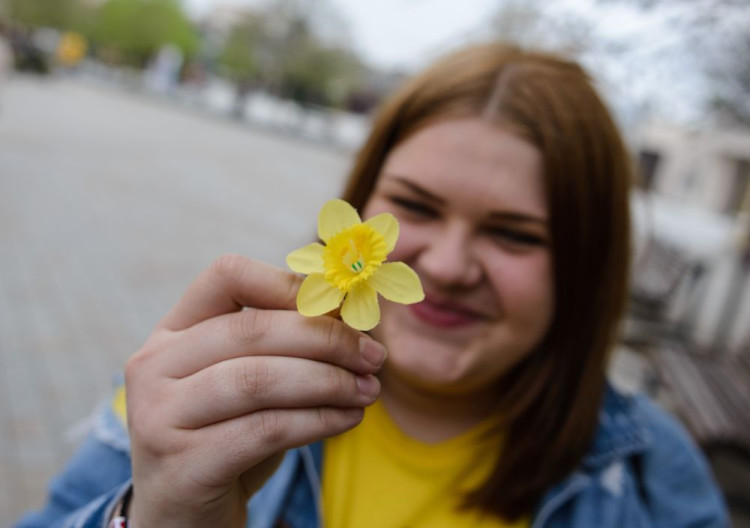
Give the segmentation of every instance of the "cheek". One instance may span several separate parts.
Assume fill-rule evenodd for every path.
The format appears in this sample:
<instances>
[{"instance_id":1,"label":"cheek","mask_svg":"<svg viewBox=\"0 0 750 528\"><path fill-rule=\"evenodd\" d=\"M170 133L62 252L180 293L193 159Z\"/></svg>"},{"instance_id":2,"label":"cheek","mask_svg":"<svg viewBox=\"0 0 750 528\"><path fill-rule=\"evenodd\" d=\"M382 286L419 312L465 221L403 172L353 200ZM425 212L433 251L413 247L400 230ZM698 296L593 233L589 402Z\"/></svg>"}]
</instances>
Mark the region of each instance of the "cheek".
<instances>
[{"instance_id":1,"label":"cheek","mask_svg":"<svg viewBox=\"0 0 750 528\"><path fill-rule=\"evenodd\" d=\"M505 315L522 322L528 323L542 332L548 327L552 316L552 311L554 304L554 290L552 282L551 264L548 253L543 252L536 254L523 256L507 255L493 263L488 269L488 273L503 311Z\"/></svg>"},{"instance_id":2,"label":"cheek","mask_svg":"<svg viewBox=\"0 0 750 528\"><path fill-rule=\"evenodd\" d=\"M416 256L419 252L419 249L424 246L425 237L430 235L425 233L425 229L417 226L413 226L399 218L400 230L398 240L394 249L387 258L391 261L401 261L409 264Z\"/></svg>"},{"instance_id":3,"label":"cheek","mask_svg":"<svg viewBox=\"0 0 750 528\"><path fill-rule=\"evenodd\" d=\"M424 245L425 236L429 236L423 227L411 223L401 215L387 202L377 198L373 198L363 210L362 219L370 218L378 214L386 212L393 214L399 222L399 236L395 248L388 256L388 261L400 261L408 263L412 256L418 253L419 248Z\"/></svg>"}]
</instances>

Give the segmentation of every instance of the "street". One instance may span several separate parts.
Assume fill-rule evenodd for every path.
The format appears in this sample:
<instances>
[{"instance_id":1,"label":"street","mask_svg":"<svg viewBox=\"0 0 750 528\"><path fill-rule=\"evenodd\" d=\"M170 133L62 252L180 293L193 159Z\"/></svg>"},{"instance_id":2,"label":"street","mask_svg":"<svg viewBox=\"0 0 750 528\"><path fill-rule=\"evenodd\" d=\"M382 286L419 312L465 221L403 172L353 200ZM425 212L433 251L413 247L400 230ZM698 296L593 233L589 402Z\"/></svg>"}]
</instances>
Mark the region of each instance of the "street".
<instances>
[{"instance_id":1,"label":"street","mask_svg":"<svg viewBox=\"0 0 750 528\"><path fill-rule=\"evenodd\" d=\"M324 201L338 195L349 160L349 153L323 144L276 134L186 110L164 101L76 79L15 76L0 94L0 402L0 525L7 526L25 510L42 505L46 484L74 450L96 405L108 398L127 357L141 345L154 325L177 300L192 278L224 252L239 253L282 266L286 253L314 239L317 212Z\"/></svg>"}]
</instances>

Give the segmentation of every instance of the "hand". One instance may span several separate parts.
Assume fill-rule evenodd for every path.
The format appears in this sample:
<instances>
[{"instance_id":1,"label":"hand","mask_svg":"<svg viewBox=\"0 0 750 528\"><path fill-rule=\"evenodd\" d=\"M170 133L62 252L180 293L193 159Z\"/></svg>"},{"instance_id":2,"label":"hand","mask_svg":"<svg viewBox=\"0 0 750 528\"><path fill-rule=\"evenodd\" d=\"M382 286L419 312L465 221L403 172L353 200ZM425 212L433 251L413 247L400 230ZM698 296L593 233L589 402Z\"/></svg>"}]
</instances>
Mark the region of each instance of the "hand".
<instances>
[{"instance_id":1,"label":"hand","mask_svg":"<svg viewBox=\"0 0 750 528\"><path fill-rule=\"evenodd\" d=\"M302 279L292 274L240 256L223 256L197 278L180 301L159 324L144 345L126 364L126 381L128 418L132 449L134 491L129 513L133 527L245 526L246 502L276 469L285 450L339 434L360 423L364 407L375 401L381 387L374 375L386 357L384 347L332 317L305 318L295 311L295 297Z\"/></svg>"}]
</instances>

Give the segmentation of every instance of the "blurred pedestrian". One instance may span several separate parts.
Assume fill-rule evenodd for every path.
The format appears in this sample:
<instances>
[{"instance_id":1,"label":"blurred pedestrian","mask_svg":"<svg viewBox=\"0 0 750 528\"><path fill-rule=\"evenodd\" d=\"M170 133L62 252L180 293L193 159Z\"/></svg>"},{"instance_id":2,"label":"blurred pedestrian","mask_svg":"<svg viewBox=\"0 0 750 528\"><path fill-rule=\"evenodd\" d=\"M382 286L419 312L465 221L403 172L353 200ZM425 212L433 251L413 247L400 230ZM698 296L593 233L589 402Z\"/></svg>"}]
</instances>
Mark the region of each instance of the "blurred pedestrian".
<instances>
[{"instance_id":1,"label":"blurred pedestrian","mask_svg":"<svg viewBox=\"0 0 750 528\"><path fill-rule=\"evenodd\" d=\"M147 84L151 90L161 95L172 95L178 86L180 81L180 73L183 65L184 57L182 51L176 46L167 44L161 47L159 51L149 65L146 72L146 78Z\"/></svg>"},{"instance_id":2,"label":"blurred pedestrian","mask_svg":"<svg viewBox=\"0 0 750 528\"><path fill-rule=\"evenodd\" d=\"M62 66L68 68L75 68L85 56L88 48L88 42L84 36L77 32L71 31L66 31L60 38L56 53L57 62Z\"/></svg>"}]
</instances>

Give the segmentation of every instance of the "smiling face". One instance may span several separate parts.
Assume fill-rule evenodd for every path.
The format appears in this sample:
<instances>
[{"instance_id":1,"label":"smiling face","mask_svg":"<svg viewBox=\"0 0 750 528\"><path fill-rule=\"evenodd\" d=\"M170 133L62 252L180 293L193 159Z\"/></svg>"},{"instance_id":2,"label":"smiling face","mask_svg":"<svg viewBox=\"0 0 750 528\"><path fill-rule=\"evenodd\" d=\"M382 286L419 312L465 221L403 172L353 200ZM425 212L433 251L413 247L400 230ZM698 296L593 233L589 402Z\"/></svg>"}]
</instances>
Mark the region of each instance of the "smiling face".
<instances>
[{"instance_id":1,"label":"smiling face","mask_svg":"<svg viewBox=\"0 0 750 528\"><path fill-rule=\"evenodd\" d=\"M491 389L495 381L532 351L545 335L553 315L553 285L547 211L541 154L538 149L518 136L477 118L443 121L422 129L397 146L389 155L362 216L367 218L388 211L398 218L401 232L396 248L388 259L406 262L420 275L427 297L423 303L408 306L383 302L381 324L371 333L388 347L389 357L383 373L386 388L393 380L430 393L470 394Z\"/></svg>"}]
</instances>

